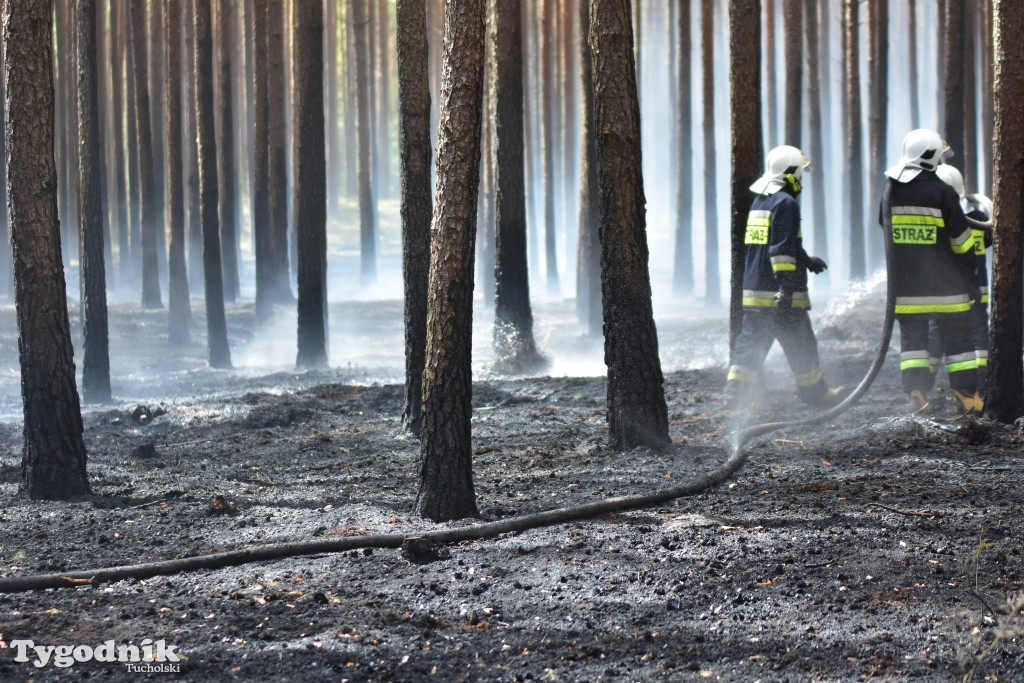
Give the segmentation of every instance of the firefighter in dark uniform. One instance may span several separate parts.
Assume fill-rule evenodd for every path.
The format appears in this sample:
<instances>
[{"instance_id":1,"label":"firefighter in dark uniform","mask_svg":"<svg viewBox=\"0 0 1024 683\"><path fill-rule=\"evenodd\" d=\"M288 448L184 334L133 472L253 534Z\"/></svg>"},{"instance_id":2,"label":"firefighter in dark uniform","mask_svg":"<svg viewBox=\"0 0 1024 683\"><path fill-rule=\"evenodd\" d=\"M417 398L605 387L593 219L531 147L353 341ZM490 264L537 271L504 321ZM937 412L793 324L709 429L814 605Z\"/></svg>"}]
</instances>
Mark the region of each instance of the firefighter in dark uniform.
<instances>
[{"instance_id":1,"label":"firefighter in dark uniform","mask_svg":"<svg viewBox=\"0 0 1024 683\"><path fill-rule=\"evenodd\" d=\"M965 217L956 191L935 174L947 145L935 131L917 128L904 137L902 159L887 171L879 218L882 228L891 232L895 279L895 310L901 333L901 375L903 387L909 396L911 411L928 409L927 393L933 382L929 349L929 320L934 321L946 360L950 383L955 395L967 413L981 413L984 406L978 389L977 360L970 328L970 310L975 299L980 298L975 281L974 237Z\"/></svg>"},{"instance_id":2,"label":"firefighter in dark uniform","mask_svg":"<svg viewBox=\"0 0 1024 683\"><path fill-rule=\"evenodd\" d=\"M747 401L754 387L759 384L762 365L775 339L779 341L793 373L799 398L809 405L830 406L840 402L840 390L828 388L820 366L816 338L809 319L810 302L807 289L807 272L820 273L828 267L822 259L808 256L802 246L799 205L796 198L801 190L800 179L809 162L798 148L786 145L774 148L768 153L766 173L750 187L756 195L749 214L745 236L745 265L743 283L743 316L741 330L735 341L725 391L727 403L734 408Z\"/></svg>"}]
</instances>

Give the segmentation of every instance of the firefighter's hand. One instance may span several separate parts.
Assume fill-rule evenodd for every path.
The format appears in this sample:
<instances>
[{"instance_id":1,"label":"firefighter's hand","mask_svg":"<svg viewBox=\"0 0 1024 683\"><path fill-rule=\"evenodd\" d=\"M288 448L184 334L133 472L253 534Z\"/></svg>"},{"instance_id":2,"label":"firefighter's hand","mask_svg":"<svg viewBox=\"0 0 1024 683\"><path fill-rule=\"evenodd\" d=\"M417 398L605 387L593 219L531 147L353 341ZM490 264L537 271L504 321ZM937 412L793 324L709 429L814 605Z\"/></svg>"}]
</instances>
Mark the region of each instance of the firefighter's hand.
<instances>
[{"instance_id":1,"label":"firefighter's hand","mask_svg":"<svg viewBox=\"0 0 1024 683\"><path fill-rule=\"evenodd\" d=\"M828 268L827 263L822 259L811 255L807 260L806 266L809 271L815 274L819 274Z\"/></svg>"},{"instance_id":2,"label":"firefighter's hand","mask_svg":"<svg viewBox=\"0 0 1024 683\"><path fill-rule=\"evenodd\" d=\"M972 300L975 305L979 305L981 302L981 291L979 287L975 286L968 291L968 295L972 298Z\"/></svg>"},{"instance_id":3,"label":"firefighter's hand","mask_svg":"<svg viewBox=\"0 0 1024 683\"><path fill-rule=\"evenodd\" d=\"M778 291L774 297L774 304L776 308L787 310L792 308L792 292Z\"/></svg>"}]
</instances>

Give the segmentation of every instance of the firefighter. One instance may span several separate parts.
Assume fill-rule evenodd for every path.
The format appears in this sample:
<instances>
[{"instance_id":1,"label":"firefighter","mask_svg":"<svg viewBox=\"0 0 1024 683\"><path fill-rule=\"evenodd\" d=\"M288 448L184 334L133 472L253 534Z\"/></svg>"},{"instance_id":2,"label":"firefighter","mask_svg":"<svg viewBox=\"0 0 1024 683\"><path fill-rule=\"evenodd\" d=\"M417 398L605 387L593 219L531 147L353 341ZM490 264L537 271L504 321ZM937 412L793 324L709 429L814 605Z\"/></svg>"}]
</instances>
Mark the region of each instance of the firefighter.
<instances>
[{"instance_id":1,"label":"firefighter","mask_svg":"<svg viewBox=\"0 0 1024 683\"><path fill-rule=\"evenodd\" d=\"M993 208L991 199L980 193L966 194L963 177L959 170L947 163L943 163L935 170L938 176L957 191L968 224L971 228L974 241L975 267L975 280L981 298L975 301L970 312L970 325L977 363L979 393L984 396L987 377L989 320L988 315L989 292L988 269L986 251L992 244L992 226ZM941 355L941 343L936 335L930 335L929 344L933 372L937 369Z\"/></svg>"},{"instance_id":2,"label":"firefighter","mask_svg":"<svg viewBox=\"0 0 1024 683\"><path fill-rule=\"evenodd\" d=\"M940 179L936 172L948 148L936 131L916 128L904 137L901 161L884 172L887 177L880 208L879 221L883 229L891 231L895 278L895 310L901 333L901 375L904 391L909 395L911 411L927 410L930 406L927 395L933 381L928 345L930 321L934 321L946 360L950 386L967 413L981 413L984 406L978 389L977 360L970 328L970 313L973 301L980 296L975 280L974 237L965 217L956 191Z\"/></svg>"},{"instance_id":3,"label":"firefighter","mask_svg":"<svg viewBox=\"0 0 1024 683\"><path fill-rule=\"evenodd\" d=\"M749 188L756 194L749 214L745 235L745 265L743 283L743 314L741 330L735 341L725 391L727 405L735 408L747 401L760 380L761 367L775 339L779 341L795 378L797 394L805 404L828 407L840 402L841 392L826 385L819 362L817 342L809 317L810 302L807 289L807 272L821 273L828 267L823 259L807 255L803 248L797 197L800 193L802 173L811 163L798 148L786 145L772 149L768 154L765 173Z\"/></svg>"}]
</instances>

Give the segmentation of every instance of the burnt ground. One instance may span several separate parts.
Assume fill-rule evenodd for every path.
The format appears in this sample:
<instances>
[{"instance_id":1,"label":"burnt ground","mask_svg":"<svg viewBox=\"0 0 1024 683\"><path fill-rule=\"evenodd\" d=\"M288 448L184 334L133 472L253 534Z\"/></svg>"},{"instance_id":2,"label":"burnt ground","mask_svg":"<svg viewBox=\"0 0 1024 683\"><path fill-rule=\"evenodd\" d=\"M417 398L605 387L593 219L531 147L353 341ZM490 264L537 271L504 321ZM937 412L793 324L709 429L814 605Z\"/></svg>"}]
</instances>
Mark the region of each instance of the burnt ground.
<instances>
[{"instance_id":1,"label":"burnt ground","mask_svg":"<svg viewBox=\"0 0 1024 683\"><path fill-rule=\"evenodd\" d=\"M162 639L184 656L179 672L150 674L168 680L418 681L638 681L715 680L734 681L959 680L977 663L974 680L1024 680L1023 617L1008 614L1007 601L1024 592L1020 427L958 417L941 379L935 415L907 416L892 351L886 368L864 401L830 425L792 428L753 440L748 464L729 482L703 494L659 506L444 548L433 562L412 561L397 550L353 551L103 585L0 595L0 648L22 638L40 645L95 645ZM367 372L350 364L323 373L207 371L202 336L186 349L170 349L163 340L164 316L123 304L111 313L114 351L134 370L117 374L115 394L133 397L131 386L166 381L150 398L83 408L93 497L71 502L33 502L17 496L21 443L19 419L9 414L0 425L0 575L17 576L152 561L302 539L419 532L436 527L413 516L418 444L401 430L402 388L395 382L366 382ZM665 367L673 449L667 453L607 449L603 377L485 378L474 385L474 476L481 518L491 520L680 484L726 459L731 420L719 404L724 367L682 371ZM839 383L854 385L871 361L878 310L838 318L819 329L827 373ZM0 651L1 680L139 680L121 663L86 662L63 668L18 662L11 647ZM785 368L776 357L767 370L772 395L743 417L747 424L813 414L796 405ZM7 408L16 407L16 342L10 306L0 310ZM252 339L252 306L229 308L233 346ZM353 306L340 319L383 309L401 319L398 304ZM219 495L237 512L210 515L211 500Z\"/></svg>"}]
</instances>

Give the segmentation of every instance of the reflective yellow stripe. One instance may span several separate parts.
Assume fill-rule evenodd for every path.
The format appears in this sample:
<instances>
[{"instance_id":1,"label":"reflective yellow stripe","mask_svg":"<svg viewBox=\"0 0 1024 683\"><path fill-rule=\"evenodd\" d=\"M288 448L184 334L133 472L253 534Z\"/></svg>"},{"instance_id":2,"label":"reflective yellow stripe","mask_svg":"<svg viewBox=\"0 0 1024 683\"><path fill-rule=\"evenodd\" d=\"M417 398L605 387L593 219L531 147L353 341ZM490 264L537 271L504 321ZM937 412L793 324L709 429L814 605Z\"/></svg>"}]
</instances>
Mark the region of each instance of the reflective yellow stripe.
<instances>
[{"instance_id":1,"label":"reflective yellow stripe","mask_svg":"<svg viewBox=\"0 0 1024 683\"><path fill-rule=\"evenodd\" d=\"M914 359L910 359L902 360L900 364L900 370L906 370L914 368L931 368L931 364L928 358L916 358Z\"/></svg>"},{"instance_id":2,"label":"reflective yellow stripe","mask_svg":"<svg viewBox=\"0 0 1024 683\"><path fill-rule=\"evenodd\" d=\"M976 365L979 367L987 367L987 357L980 357L976 359Z\"/></svg>"},{"instance_id":3,"label":"reflective yellow stripe","mask_svg":"<svg viewBox=\"0 0 1024 683\"><path fill-rule=\"evenodd\" d=\"M954 363L947 363L947 371L950 373L971 370L978 368L978 363L976 359L969 360L966 360Z\"/></svg>"},{"instance_id":4,"label":"reflective yellow stripe","mask_svg":"<svg viewBox=\"0 0 1024 683\"><path fill-rule=\"evenodd\" d=\"M799 387L806 387L814 385L823 380L823 373L820 369L806 377L796 377L796 385Z\"/></svg>"},{"instance_id":5,"label":"reflective yellow stripe","mask_svg":"<svg viewBox=\"0 0 1024 683\"><path fill-rule=\"evenodd\" d=\"M951 238L951 247L955 254L963 254L972 250L974 246L974 239L971 231L969 228L955 239Z\"/></svg>"},{"instance_id":6,"label":"reflective yellow stripe","mask_svg":"<svg viewBox=\"0 0 1024 683\"><path fill-rule=\"evenodd\" d=\"M745 383L754 383L757 379L757 372L743 366L734 365L730 367L727 377L727 381L737 381Z\"/></svg>"},{"instance_id":7,"label":"reflective yellow stripe","mask_svg":"<svg viewBox=\"0 0 1024 683\"><path fill-rule=\"evenodd\" d=\"M742 305L752 307L775 307L775 302L774 298L765 298L743 297L742 301ZM799 299L793 298L791 307L795 309L810 308L810 299Z\"/></svg>"},{"instance_id":8,"label":"reflective yellow stripe","mask_svg":"<svg viewBox=\"0 0 1024 683\"><path fill-rule=\"evenodd\" d=\"M796 263L772 263L773 272L778 273L776 272L795 271L796 269Z\"/></svg>"},{"instance_id":9,"label":"reflective yellow stripe","mask_svg":"<svg viewBox=\"0 0 1024 683\"><path fill-rule=\"evenodd\" d=\"M940 216L903 214L892 214L892 225L911 225L926 226L945 227L944 219Z\"/></svg>"},{"instance_id":10,"label":"reflective yellow stripe","mask_svg":"<svg viewBox=\"0 0 1024 683\"><path fill-rule=\"evenodd\" d=\"M971 307L971 301L966 303L948 304L896 304L895 311L896 314L914 314L937 313L952 313L969 311Z\"/></svg>"}]
</instances>

